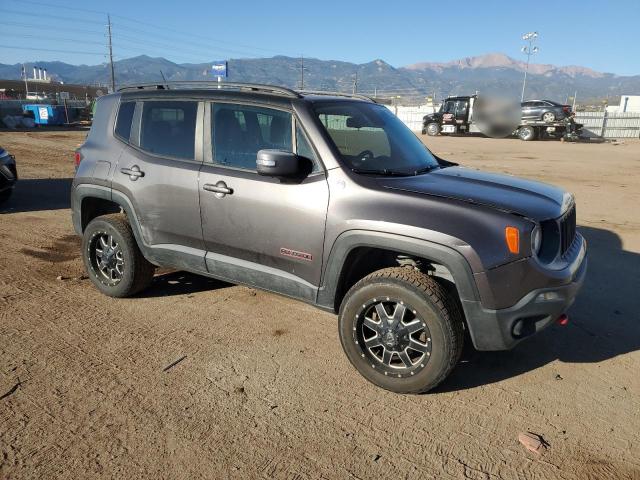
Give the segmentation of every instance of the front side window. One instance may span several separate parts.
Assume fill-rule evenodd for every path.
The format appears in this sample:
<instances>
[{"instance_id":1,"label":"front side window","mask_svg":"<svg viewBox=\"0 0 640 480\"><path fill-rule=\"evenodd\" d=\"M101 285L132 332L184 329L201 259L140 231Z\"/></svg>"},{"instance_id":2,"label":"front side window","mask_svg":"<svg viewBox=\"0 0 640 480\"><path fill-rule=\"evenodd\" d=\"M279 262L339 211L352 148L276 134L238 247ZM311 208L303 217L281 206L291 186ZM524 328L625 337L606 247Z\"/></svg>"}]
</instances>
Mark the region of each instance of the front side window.
<instances>
[{"instance_id":1,"label":"front side window","mask_svg":"<svg viewBox=\"0 0 640 480\"><path fill-rule=\"evenodd\" d=\"M374 103L337 101L333 102L320 102L314 105L315 113L339 152L342 160L349 168L360 173L413 175L419 172L427 171L438 166L438 162L426 147L407 126L402 123L388 108Z\"/></svg>"},{"instance_id":2,"label":"front side window","mask_svg":"<svg viewBox=\"0 0 640 480\"><path fill-rule=\"evenodd\" d=\"M190 160L194 160L195 144L195 132L197 112L197 101L145 101L143 105L140 133L140 147L149 152L158 155Z\"/></svg>"},{"instance_id":3,"label":"front side window","mask_svg":"<svg viewBox=\"0 0 640 480\"><path fill-rule=\"evenodd\" d=\"M132 121L136 103L134 102L122 102L119 107L116 124L115 130L115 134L123 140L128 142L130 137Z\"/></svg>"},{"instance_id":4,"label":"front side window","mask_svg":"<svg viewBox=\"0 0 640 480\"><path fill-rule=\"evenodd\" d=\"M213 156L214 162L221 165L250 170L256 170L256 162L257 152L262 149L277 149L292 152L292 115L288 112L268 108L229 104L213 104L212 109L212 124Z\"/></svg>"}]
</instances>

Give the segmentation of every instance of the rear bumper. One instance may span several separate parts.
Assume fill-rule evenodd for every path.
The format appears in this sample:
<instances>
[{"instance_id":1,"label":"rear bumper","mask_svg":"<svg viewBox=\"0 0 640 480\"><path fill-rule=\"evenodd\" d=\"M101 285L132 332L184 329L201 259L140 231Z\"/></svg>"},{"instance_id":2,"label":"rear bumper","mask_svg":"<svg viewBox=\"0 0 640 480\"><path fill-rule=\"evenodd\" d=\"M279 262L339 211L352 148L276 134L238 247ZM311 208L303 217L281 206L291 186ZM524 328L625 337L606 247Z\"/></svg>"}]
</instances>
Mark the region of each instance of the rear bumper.
<instances>
[{"instance_id":1,"label":"rear bumper","mask_svg":"<svg viewBox=\"0 0 640 480\"><path fill-rule=\"evenodd\" d=\"M571 274L564 284L545 288L534 289L521 298L516 304L508 308L494 310L485 308L480 301L462 301L470 332L475 348L479 350L509 350L524 339L537 333L551 324L573 304L574 300L584 281L587 269L586 244L584 250Z\"/></svg>"}]
</instances>

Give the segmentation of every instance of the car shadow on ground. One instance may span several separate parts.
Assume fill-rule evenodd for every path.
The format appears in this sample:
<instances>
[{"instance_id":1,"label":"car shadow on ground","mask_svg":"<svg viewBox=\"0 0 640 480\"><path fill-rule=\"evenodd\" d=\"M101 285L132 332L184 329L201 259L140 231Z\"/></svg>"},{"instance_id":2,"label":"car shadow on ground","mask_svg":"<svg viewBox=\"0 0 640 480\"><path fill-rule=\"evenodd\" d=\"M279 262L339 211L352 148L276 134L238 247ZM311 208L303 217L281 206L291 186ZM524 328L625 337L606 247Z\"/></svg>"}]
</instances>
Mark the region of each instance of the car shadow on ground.
<instances>
[{"instance_id":1,"label":"car shadow on ground","mask_svg":"<svg viewBox=\"0 0 640 480\"><path fill-rule=\"evenodd\" d=\"M187 295L205 291L210 291L235 286L232 284L211 278L182 271L171 271L156 274L151 285L137 296L139 298L148 298L179 295Z\"/></svg>"},{"instance_id":2,"label":"car shadow on ground","mask_svg":"<svg viewBox=\"0 0 640 480\"><path fill-rule=\"evenodd\" d=\"M65 209L70 207L70 198L72 178L53 178L51 179L19 179L15 185L14 190L8 201L0 205L0 214L7 214L23 212Z\"/></svg>"},{"instance_id":3,"label":"car shadow on ground","mask_svg":"<svg viewBox=\"0 0 640 480\"><path fill-rule=\"evenodd\" d=\"M443 392L466 389L501 381L536 369L556 360L567 363L596 363L635 351L640 349L640 254L624 250L620 237L611 231L589 227L579 227L579 231L588 241L588 269L585 283L574 304L569 310L570 323L563 327L554 325L537 335L524 341L512 350L505 352L478 352L467 345L460 363L448 379L434 391Z\"/></svg>"}]
</instances>

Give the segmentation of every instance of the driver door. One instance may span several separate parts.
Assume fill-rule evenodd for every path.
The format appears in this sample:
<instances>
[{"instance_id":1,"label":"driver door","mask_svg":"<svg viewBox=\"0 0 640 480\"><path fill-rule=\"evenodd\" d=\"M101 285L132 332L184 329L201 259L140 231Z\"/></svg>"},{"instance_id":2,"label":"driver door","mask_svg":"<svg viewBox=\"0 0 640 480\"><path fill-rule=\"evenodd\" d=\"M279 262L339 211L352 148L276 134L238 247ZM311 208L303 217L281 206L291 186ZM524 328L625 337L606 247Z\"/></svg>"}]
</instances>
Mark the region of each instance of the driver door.
<instances>
[{"instance_id":1,"label":"driver door","mask_svg":"<svg viewBox=\"0 0 640 480\"><path fill-rule=\"evenodd\" d=\"M315 164L311 174L301 181L287 181L277 178L257 175L256 158L258 150L275 148L295 152L306 157L316 156L302 128L295 124L292 112L271 107L230 103L212 103L207 106L205 116L205 146L205 161L200 171L199 190L203 237L207 251L206 266L213 275L234 282L246 284L314 302L321 275L324 234L329 194L325 174L316 158L310 158Z\"/></svg>"}]
</instances>

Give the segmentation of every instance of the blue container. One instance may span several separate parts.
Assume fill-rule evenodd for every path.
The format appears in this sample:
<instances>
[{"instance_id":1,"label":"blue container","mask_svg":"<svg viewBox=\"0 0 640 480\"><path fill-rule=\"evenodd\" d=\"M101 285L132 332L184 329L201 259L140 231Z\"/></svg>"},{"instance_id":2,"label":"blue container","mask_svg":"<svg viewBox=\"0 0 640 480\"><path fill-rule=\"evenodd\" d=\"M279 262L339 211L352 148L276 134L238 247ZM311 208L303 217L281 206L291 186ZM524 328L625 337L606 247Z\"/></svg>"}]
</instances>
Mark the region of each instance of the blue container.
<instances>
[{"instance_id":1,"label":"blue container","mask_svg":"<svg viewBox=\"0 0 640 480\"><path fill-rule=\"evenodd\" d=\"M22 106L23 111L28 111L33 112L36 125L63 125L65 122L65 117L64 106L57 106L46 104L26 104Z\"/></svg>"}]
</instances>

